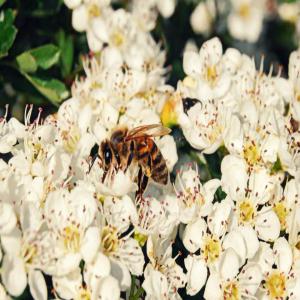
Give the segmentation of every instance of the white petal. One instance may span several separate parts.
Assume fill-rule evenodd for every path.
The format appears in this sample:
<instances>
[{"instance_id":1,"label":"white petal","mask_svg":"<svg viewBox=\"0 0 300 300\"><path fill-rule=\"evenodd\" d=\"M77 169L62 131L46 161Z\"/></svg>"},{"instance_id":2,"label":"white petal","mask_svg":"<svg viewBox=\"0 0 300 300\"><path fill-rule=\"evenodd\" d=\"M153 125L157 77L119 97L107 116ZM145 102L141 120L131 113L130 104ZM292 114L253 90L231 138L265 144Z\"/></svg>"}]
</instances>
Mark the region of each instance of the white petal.
<instances>
[{"instance_id":1,"label":"white petal","mask_svg":"<svg viewBox=\"0 0 300 300\"><path fill-rule=\"evenodd\" d=\"M229 279L229 280L234 278L238 273L239 267L239 258L235 251L231 248L227 248L223 253L220 260L219 267L220 273L221 275L225 280Z\"/></svg>"},{"instance_id":2,"label":"white petal","mask_svg":"<svg viewBox=\"0 0 300 300\"><path fill-rule=\"evenodd\" d=\"M65 5L70 9L74 9L75 8L80 4L82 0L64 0Z\"/></svg>"},{"instance_id":3,"label":"white petal","mask_svg":"<svg viewBox=\"0 0 300 300\"><path fill-rule=\"evenodd\" d=\"M151 264L148 264L146 268L145 269L144 275L145 279L142 285L142 286L146 292L146 294L153 298L154 299L163 299L163 295L167 295L168 293L168 282L166 276L164 276L161 272L154 270Z\"/></svg>"},{"instance_id":4,"label":"white petal","mask_svg":"<svg viewBox=\"0 0 300 300\"><path fill-rule=\"evenodd\" d=\"M92 52L97 53L102 49L103 43L98 37L97 38L93 31L89 30L87 32L87 39L89 48Z\"/></svg>"},{"instance_id":5,"label":"white petal","mask_svg":"<svg viewBox=\"0 0 300 300\"><path fill-rule=\"evenodd\" d=\"M259 241L256 233L252 227L250 226L242 226L237 230L243 235L247 250L247 258L251 258L255 255L259 248Z\"/></svg>"},{"instance_id":6,"label":"white petal","mask_svg":"<svg viewBox=\"0 0 300 300\"><path fill-rule=\"evenodd\" d=\"M230 215L232 209L230 203L226 201L221 201L223 202L216 202L213 207L213 211L208 217L208 226L211 232L215 236L219 237L225 233L227 229L227 226Z\"/></svg>"},{"instance_id":7,"label":"white petal","mask_svg":"<svg viewBox=\"0 0 300 300\"><path fill-rule=\"evenodd\" d=\"M244 192L247 185L248 177L246 170L247 166L244 160L233 155L226 155L222 161L221 166L222 177L221 179L222 185L222 189L234 200L244 196Z\"/></svg>"},{"instance_id":8,"label":"white petal","mask_svg":"<svg viewBox=\"0 0 300 300\"><path fill-rule=\"evenodd\" d=\"M280 231L280 223L278 218L276 214L273 210L270 210L270 207L263 207L259 212L256 218L255 230L256 229L257 230L259 238L260 238L265 241L273 241L277 238L279 237Z\"/></svg>"},{"instance_id":9,"label":"white petal","mask_svg":"<svg viewBox=\"0 0 300 300\"><path fill-rule=\"evenodd\" d=\"M245 241L242 234L237 230L232 230L234 231L230 231L225 237L222 246L223 244L224 249L228 249L228 248L232 247L239 256L240 262L240 266L244 264L246 257L247 250Z\"/></svg>"},{"instance_id":10,"label":"white petal","mask_svg":"<svg viewBox=\"0 0 300 300\"><path fill-rule=\"evenodd\" d=\"M35 300L47 300L47 288L45 280L43 275L41 271L34 270L30 270L28 275L28 279L30 291L31 294L34 299Z\"/></svg>"},{"instance_id":11,"label":"white petal","mask_svg":"<svg viewBox=\"0 0 300 300\"><path fill-rule=\"evenodd\" d=\"M144 256L141 248L136 240L132 238L127 238L122 244L121 248L117 249L120 253L120 258L122 262L123 263L127 266L131 273L134 275L140 276L143 272L144 262Z\"/></svg>"},{"instance_id":12,"label":"white petal","mask_svg":"<svg viewBox=\"0 0 300 300\"><path fill-rule=\"evenodd\" d=\"M130 273L128 269L125 265L114 260L111 260L111 275L118 280L120 287L121 291L125 291L130 287L131 283L131 277Z\"/></svg>"},{"instance_id":13,"label":"white petal","mask_svg":"<svg viewBox=\"0 0 300 300\"><path fill-rule=\"evenodd\" d=\"M291 268L293 260L293 255L292 250L288 242L284 237L279 237L275 242L273 248L273 250L275 254L275 262L277 266L280 271L286 273L284 274L288 274Z\"/></svg>"},{"instance_id":14,"label":"white petal","mask_svg":"<svg viewBox=\"0 0 300 300\"><path fill-rule=\"evenodd\" d=\"M84 6L86 5L80 5L80 6L74 9L72 15L72 25L74 29L80 32L86 30L88 25L88 15L87 8Z\"/></svg>"},{"instance_id":15,"label":"white petal","mask_svg":"<svg viewBox=\"0 0 300 300\"><path fill-rule=\"evenodd\" d=\"M102 279L101 280L97 290L98 298L96 299L107 300L119 300L120 298L120 290L118 282L115 278L111 276L107 276Z\"/></svg>"},{"instance_id":16,"label":"white petal","mask_svg":"<svg viewBox=\"0 0 300 300\"><path fill-rule=\"evenodd\" d=\"M256 292L261 282L262 278L262 273L258 265L254 264L248 264L250 265L245 265L242 271L239 276L240 287L243 291L245 293L249 292L251 295L255 295Z\"/></svg>"},{"instance_id":17,"label":"white petal","mask_svg":"<svg viewBox=\"0 0 300 300\"><path fill-rule=\"evenodd\" d=\"M274 263L274 257L273 252L269 244L268 244L264 242L260 242L259 250L258 250L256 254L250 261L258 264L259 265L262 272L263 273L269 272L272 268L272 266Z\"/></svg>"},{"instance_id":18,"label":"white petal","mask_svg":"<svg viewBox=\"0 0 300 300\"><path fill-rule=\"evenodd\" d=\"M0 205L0 234L8 234L15 228L17 221L17 219L14 211L13 208L9 203L1 202Z\"/></svg>"},{"instance_id":19,"label":"white petal","mask_svg":"<svg viewBox=\"0 0 300 300\"><path fill-rule=\"evenodd\" d=\"M95 257L100 245L100 232L99 228L95 227L89 227L86 232L83 239L80 251L84 260L88 263L92 262L92 261Z\"/></svg>"},{"instance_id":20,"label":"white petal","mask_svg":"<svg viewBox=\"0 0 300 300\"><path fill-rule=\"evenodd\" d=\"M223 294L221 288L222 285L221 284L222 282L220 277L218 273L211 273L208 279L205 287L204 298L207 300L219 300L223 298Z\"/></svg>"},{"instance_id":21,"label":"white petal","mask_svg":"<svg viewBox=\"0 0 300 300\"><path fill-rule=\"evenodd\" d=\"M203 237L205 233L206 235L207 226L205 222L202 218L200 218L193 223L189 223L186 227L183 234L182 240L185 247L189 252L193 253L195 252L202 246L203 242Z\"/></svg>"},{"instance_id":22,"label":"white petal","mask_svg":"<svg viewBox=\"0 0 300 300\"><path fill-rule=\"evenodd\" d=\"M108 34L109 31L108 31L106 23L102 18L98 17L92 20L92 24L91 24L93 31L93 32L97 39L98 39L104 42L108 42L109 39Z\"/></svg>"},{"instance_id":23,"label":"white petal","mask_svg":"<svg viewBox=\"0 0 300 300\"><path fill-rule=\"evenodd\" d=\"M200 74L201 67L201 63L200 58L198 54L192 51L188 51L184 53L183 60L183 67L184 71L187 75Z\"/></svg>"},{"instance_id":24,"label":"white petal","mask_svg":"<svg viewBox=\"0 0 300 300\"><path fill-rule=\"evenodd\" d=\"M77 295L77 293L80 288L82 284L82 277L80 268L77 268L77 269L70 273L65 276L54 276L52 277L53 285L56 291L59 295L61 297L68 300L74 299Z\"/></svg>"},{"instance_id":25,"label":"white petal","mask_svg":"<svg viewBox=\"0 0 300 300\"><path fill-rule=\"evenodd\" d=\"M21 231L17 228L16 228L8 235L2 235L1 238L1 244L4 251L4 252L9 254L12 255L18 256L21 250Z\"/></svg>"},{"instance_id":26,"label":"white petal","mask_svg":"<svg viewBox=\"0 0 300 300\"><path fill-rule=\"evenodd\" d=\"M165 0L163 1L157 1L157 5L158 9L162 15L162 16L166 18L170 17L173 13L175 9L175 0Z\"/></svg>"},{"instance_id":27,"label":"white petal","mask_svg":"<svg viewBox=\"0 0 300 300\"><path fill-rule=\"evenodd\" d=\"M208 66L212 66L218 63L220 60L222 56L223 48L222 50L222 45L219 38L215 37L214 37L203 44L200 50L200 56L202 63L206 63Z\"/></svg>"},{"instance_id":28,"label":"white petal","mask_svg":"<svg viewBox=\"0 0 300 300\"><path fill-rule=\"evenodd\" d=\"M205 261L198 256L194 255L188 255L188 257L184 259L184 263L187 270L187 284L186 288L187 294L193 296L195 295L201 290L205 283L207 278L207 267Z\"/></svg>"},{"instance_id":29,"label":"white petal","mask_svg":"<svg viewBox=\"0 0 300 300\"><path fill-rule=\"evenodd\" d=\"M88 285L91 286L92 290L97 288L98 283L99 279L100 279L109 275L111 271L111 267L109 259L103 254L100 251L92 264L88 264L85 271L84 278Z\"/></svg>"},{"instance_id":30,"label":"white petal","mask_svg":"<svg viewBox=\"0 0 300 300\"><path fill-rule=\"evenodd\" d=\"M24 264L22 259L18 257L10 257L6 254L3 259L2 265L1 270L2 268L2 280L7 290L11 295L16 297L21 295L23 292L27 284L27 278Z\"/></svg>"}]
</instances>

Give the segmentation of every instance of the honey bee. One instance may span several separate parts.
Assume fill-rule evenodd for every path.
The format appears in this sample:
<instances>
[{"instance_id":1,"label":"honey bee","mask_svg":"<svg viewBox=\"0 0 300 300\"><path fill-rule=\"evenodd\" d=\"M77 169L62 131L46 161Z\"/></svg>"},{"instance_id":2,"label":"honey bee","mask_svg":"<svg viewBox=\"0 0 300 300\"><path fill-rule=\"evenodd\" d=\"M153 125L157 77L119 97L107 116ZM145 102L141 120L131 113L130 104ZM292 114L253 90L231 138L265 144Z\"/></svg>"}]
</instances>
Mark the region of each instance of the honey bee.
<instances>
[{"instance_id":1,"label":"honey bee","mask_svg":"<svg viewBox=\"0 0 300 300\"><path fill-rule=\"evenodd\" d=\"M153 137L163 136L170 133L171 130L158 124L153 124L136 127L130 130L126 127L118 128L113 132L110 138L105 140L100 144L97 155L100 161L100 164L104 170L104 174L102 178L103 183L107 175L107 174L113 170L122 170L125 172L132 163L137 163L139 167L138 180L138 190L137 194L142 195L147 186L149 178L158 183L163 185L167 184L169 175L165 159L153 139Z\"/></svg>"}]
</instances>

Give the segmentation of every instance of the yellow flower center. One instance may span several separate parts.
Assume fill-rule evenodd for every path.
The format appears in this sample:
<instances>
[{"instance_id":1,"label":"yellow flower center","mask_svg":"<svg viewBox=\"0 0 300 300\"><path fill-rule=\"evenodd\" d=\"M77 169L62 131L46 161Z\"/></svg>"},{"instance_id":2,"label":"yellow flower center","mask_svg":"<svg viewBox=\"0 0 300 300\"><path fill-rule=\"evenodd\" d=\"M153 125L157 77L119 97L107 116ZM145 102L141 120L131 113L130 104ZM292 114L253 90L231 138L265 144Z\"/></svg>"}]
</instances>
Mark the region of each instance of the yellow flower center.
<instances>
[{"instance_id":1,"label":"yellow flower center","mask_svg":"<svg viewBox=\"0 0 300 300\"><path fill-rule=\"evenodd\" d=\"M220 255L221 251L221 247L220 243L218 239L210 236L209 236L205 239L205 243L202 251L203 253L204 259L209 263L211 263L215 261Z\"/></svg>"},{"instance_id":2,"label":"yellow flower center","mask_svg":"<svg viewBox=\"0 0 300 300\"><path fill-rule=\"evenodd\" d=\"M40 143L37 143L33 144L33 161L42 160L45 156L45 152L43 147Z\"/></svg>"},{"instance_id":3,"label":"yellow flower center","mask_svg":"<svg viewBox=\"0 0 300 300\"><path fill-rule=\"evenodd\" d=\"M270 296L270 299L283 299L285 295L285 291L286 279L284 274L279 272L280 271L274 271L267 277L265 285L267 289Z\"/></svg>"},{"instance_id":4,"label":"yellow flower center","mask_svg":"<svg viewBox=\"0 0 300 300\"><path fill-rule=\"evenodd\" d=\"M79 292L79 293L76 298L76 300L91 300L91 293L87 289L82 287Z\"/></svg>"},{"instance_id":5,"label":"yellow flower center","mask_svg":"<svg viewBox=\"0 0 300 300\"><path fill-rule=\"evenodd\" d=\"M118 248L119 242L116 228L115 228L111 226L105 226L102 230L101 240L101 244L103 252L108 255L109 254L115 252Z\"/></svg>"},{"instance_id":6,"label":"yellow flower center","mask_svg":"<svg viewBox=\"0 0 300 300\"><path fill-rule=\"evenodd\" d=\"M69 252L78 252L80 249L80 242L81 238L80 233L77 227L72 225L64 228L63 237L64 246L66 251Z\"/></svg>"},{"instance_id":7,"label":"yellow flower center","mask_svg":"<svg viewBox=\"0 0 300 300\"><path fill-rule=\"evenodd\" d=\"M242 4L239 8L238 13L242 18L245 18L249 17L250 13L250 5L245 3L246 4Z\"/></svg>"},{"instance_id":8,"label":"yellow flower center","mask_svg":"<svg viewBox=\"0 0 300 300\"><path fill-rule=\"evenodd\" d=\"M90 17L97 17L101 16L101 11L99 6L94 3L94 4L89 5L88 9L88 13Z\"/></svg>"},{"instance_id":9,"label":"yellow flower center","mask_svg":"<svg viewBox=\"0 0 300 300\"><path fill-rule=\"evenodd\" d=\"M124 43L125 39L123 34L119 31L115 31L111 36L111 38L112 44L113 44L117 47L123 46L121 45Z\"/></svg>"},{"instance_id":10,"label":"yellow flower center","mask_svg":"<svg viewBox=\"0 0 300 300\"><path fill-rule=\"evenodd\" d=\"M136 231L134 233L134 238L137 242L138 240L139 245L142 247L144 246L148 238L148 236L143 234Z\"/></svg>"},{"instance_id":11,"label":"yellow flower center","mask_svg":"<svg viewBox=\"0 0 300 300\"><path fill-rule=\"evenodd\" d=\"M22 256L26 266L32 264L33 260L37 253L37 246L32 244L26 243L25 242L22 246L21 252L21 256Z\"/></svg>"},{"instance_id":12,"label":"yellow flower center","mask_svg":"<svg viewBox=\"0 0 300 300\"><path fill-rule=\"evenodd\" d=\"M223 299L226 300L239 300L240 298L239 293L238 286L236 282L231 282L227 284L226 285L223 290Z\"/></svg>"},{"instance_id":13,"label":"yellow flower center","mask_svg":"<svg viewBox=\"0 0 300 300\"><path fill-rule=\"evenodd\" d=\"M78 127L72 127L70 131L63 131L62 134L63 142L63 146L66 151L71 154L74 153L77 147L77 145L81 137L80 132Z\"/></svg>"},{"instance_id":14,"label":"yellow flower center","mask_svg":"<svg viewBox=\"0 0 300 300\"><path fill-rule=\"evenodd\" d=\"M241 224L247 224L252 222L254 218L255 209L254 208L252 201L248 200L250 199L245 199L238 204L239 222Z\"/></svg>"},{"instance_id":15,"label":"yellow flower center","mask_svg":"<svg viewBox=\"0 0 300 300\"><path fill-rule=\"evenodd\" d=\"M286 227L286 220L288 213L288 211L284 203L281 201L282 202L278 202L274 205L273 209L278 217L281 226L281 230L284 230Z\"/></svg>"},{"instance_id":16,"label":"yellow flower center","mask_svg":"<svg viewBox=\"0 0 300 300\"><path fill-rule=\"evenodd\" d=\"M214 85L218 75L217 74L217 70L215 65L211 66L210 66L206 68L206 78L209 83L213 86Z\"/></svg>"},{"instance_id":17,"label":"yellow flower center","mask_svg":"<svg viewBox=\"0 0 300 300\"><path fill-rule=\"evenodd\" d=\"M160 117L163 125L167 127L171 127L177 124L177 114L175 110L176 103L174 99L170 98L165 103L161 112Z\"/></svg>"},{"instance_id":18,"label":"yellow flower center","mask_svg":"<svg viewBox=\"0 0 300 300\"><path fill-rule=\"evenodd\" d=\"M248 164L252 166L257 164L260 162L261 158L259 148L254 144L256 143L247 142L249 143L246 143L243 150L243 154L244 158Z\"/></svg>"}]
</instances>

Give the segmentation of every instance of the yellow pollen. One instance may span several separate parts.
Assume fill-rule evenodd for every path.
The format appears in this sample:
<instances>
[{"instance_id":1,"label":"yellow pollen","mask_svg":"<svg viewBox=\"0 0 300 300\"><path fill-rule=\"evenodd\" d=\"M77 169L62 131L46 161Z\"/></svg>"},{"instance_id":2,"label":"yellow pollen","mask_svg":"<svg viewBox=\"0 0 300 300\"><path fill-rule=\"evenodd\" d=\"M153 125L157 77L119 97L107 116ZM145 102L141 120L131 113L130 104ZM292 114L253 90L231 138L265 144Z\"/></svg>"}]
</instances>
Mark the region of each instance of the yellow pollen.
<instances>
[{"instance_id":1,"label":"yellow pollen","mask_svg":"<svg viewBox=\"0 0 300 300\"><path fill-rule=\"evenodd\" d=\"M117 47L119 47L123 44L125 40L123 34L119 31L115 31L111 36L111 40L113 44Z\"/></svg>"},{"instance_id":2,"label":"yellow pollen","mask_svg":"<svg viewBox=\"0 0 300 300\"><path fill-rule=\"evenodd\" d=\"M42 160L45 156L45 152L42 145L39 143L34 143L32 144L33 156L33 161L37 161Z\"/></svg>"},{"instance_id":3,"label":"yellow pollen","mask_svg":"<svg viewBox=\"0 0 300 300\"><path fill-rule=\"evenodd\" d=\"M148 236L143 234L136 231L134 233L134 238L137 242L138 240L139 245L142 247L144 246L148 238Z\"/></svg>"},{"instance_id":4,"label":"yellow pollen","mask_svg":"<svg viewBox=\"0 0 300 300\"><path fill-rule=\"evenodd\" d=\"M75 127L72 127L70 131L63 131L62 134L63 142L63 146L66 151L71 154L74 153L77 147L77 145L81 137L80 133L79 128Z\"/></svg>"},{"instance_id":5,"label":"yellow pollen","mask_svg":"<svg viewBox=\"0 0 300 300\"><path fill-rule=\"evenodd\" d=\"M286 288L285 287L286 283L286 279L284 274L279 272L280 271L273 271L266 279L265 286L267 289L271 300L272 299L283 299L285 295L285 292Z\"/></svg>"},{"instance_id":6,"label":"yellow pollen","mask_svg":"<svg viewBox=\"0 0 300 300\"><path fill-rule=\"evenodd\" d=\"M219 240L216 238L209 236L207 237L206 237L204 246L202 251L203 253L204 259L209 263L211 263L215 261L220 255L221 250L221 246Z\"/></svg>"},{"instance_id":7,"label":"yellow pollen","mask_svg":"<svg viewBox=\"0 0 300 300\"><path fill-rule=\"evenodd\" d=\"M248 199L246 199L238 203L239 220L240 225L241 224L245 224L250 223L253 221L254 217L254 213L255 211L252 202Z\"/></svg>"},{"instance_id":8,"label":"yellow pollen","mask_svg":"<svg viewBox=\"0 0 300 300\"><path fill-rule=\"evenodd\" d=\"M212 84L210 85L214 85L214 84L217 78L217 73L216 66L214 65L212 66L207 67L206 71L206 75L207 81L208 81Z\"/></svg>"},{"instance_id":9,"label":"yellow pollen","mask_svg":"<svg viewBox=\"0 0 300 300\"><path fill-rule=\"evenodd\" d=\"M183 81L183 85L189 88L196 88L197 84L196 80L189 76L186 76Z\"/></svg>"},{"instance_id":10,"label":"yellow pollen","mask_svg":"<svg viewBox=\"0 0 300 300\"><path fill-rule=\"evenodd\" d=\"M278 217L281 226L281 230L284 230L286 227L286 220L288 213L288 211L284 203L281 201L282 202L278 202L274 205L273 209Z\"/></svg>"},{"instance_id":11,"label":"yellow pollen","mask_svg":"<svg viewBox=\"0 0 300 300\"><path fill-rule=\"evenodd\" d=\"M22 246L21 252L21 256L22 256L24 260L26 265L28 265L32 264L33 260L37 253L37 246L32 244L24 243Z\"/></svg>"},{"instance_id":12,"label":"yellow pollen","mask_svg":"<svg viewBox=\"0 0 300 300\"><path fill-rule=\"evenodd\" d=\"M70 225L72 226L65 227L63 233L63 239L65 250L68 252L78 252L80 249L80 239L81 241L80 233L77 227Z\"/></svg>"},{"instance_id":13,"label":"yellow pollen","mask_svg":"<svg viewBox=\"0 0 300 300\"><path fill-rule=\"evenodd\" d=\"M246 4L242 4L239 8L238 14L243 18L245 18L249 17L250 13L250 5L245 3Z\"/></svg>"},{"instance_id":14,"label":"yellow pollen","mask_svg":"<svg viewBox=\"0 0 300 300\"><path fill-rule=\"evenodd\" d=\"M167 127L171 127L177 124L177 115L175 107L176 107L176 101L175 97L169 97L171 98L167 99L160 114L160 117L163 125Z\"/></svg>"},{"instance_id":15,"label":"yellow pollen","mask_svg":"<svg viewBox=\"0 0 300 300\"><path fill-rule=\"evenodd\" d=\"M230 282L224 287L223 292L223 299L226 300L238 300L240 299L238 287L236 282Z\"/></svg>"},{"instance_id":16,"label":"yellow pollen","mask_svg":"<svg viewBox=\"0 0 300 300\"><path fill-rule=\"evenodd\" d=\"M250 142L249 142L247 143L246 143L243 150L244 158L247 162L248 164L252 166L258 164L258 163L261 159L258 147L254 144Z\"/></svg>"},{"instance_id":17,"label":"yellow pollen","mask_svg":"<svg viewBox=\"0 0 300 300\"><path fill-rule=\"evenodd\" d=\"M87 289L82 287L79 292L79 293L76 298L75 300L91 300L91 294Z\"/></svg>"},{"instance_id":18,"label":"yellow pollen","mask_svg":"<svg viewBox=\"0 0 300 300\"><path fill-rule=\"evenodd\" d=\"M118 238L117 231L114 227L109 226L105 226L102 230L101 241L102 250L103 250L105 254L109 254L115 252L118 248L119 242Z\"/></svg>"},{"instance_id":19,"label":"yellow pollen","mask_svg":"<svg viewBox=\"0 0 300 300\"><path fill-rule=\"evenodd\" d=\"M97 17L101 16L101 11L98 5L94 4L91 4L88 9L88 13L90 17Z\"/></svg>"}]
</instances>

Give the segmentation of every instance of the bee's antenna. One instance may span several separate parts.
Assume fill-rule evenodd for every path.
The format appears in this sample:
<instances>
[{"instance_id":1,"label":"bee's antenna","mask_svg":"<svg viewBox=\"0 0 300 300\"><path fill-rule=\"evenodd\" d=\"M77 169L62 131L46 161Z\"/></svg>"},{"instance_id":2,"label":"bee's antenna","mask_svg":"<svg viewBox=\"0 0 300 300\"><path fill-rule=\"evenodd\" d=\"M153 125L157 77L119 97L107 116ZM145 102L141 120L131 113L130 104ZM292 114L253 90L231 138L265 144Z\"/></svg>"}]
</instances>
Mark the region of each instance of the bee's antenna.
<instances>
[{"instance_id":1,"label":"bee's antenna","mask_svg":"<svg viewBox=\"0 0 300 300\"><path fill-rule=\"evenodd\" d=\"M92 158L91 162L89 166L89 170L88 170L87 174L89 174L95 162L95 160L99 157L98 153L96 154L92 157Z\"/></svg>"}]
</instances>

